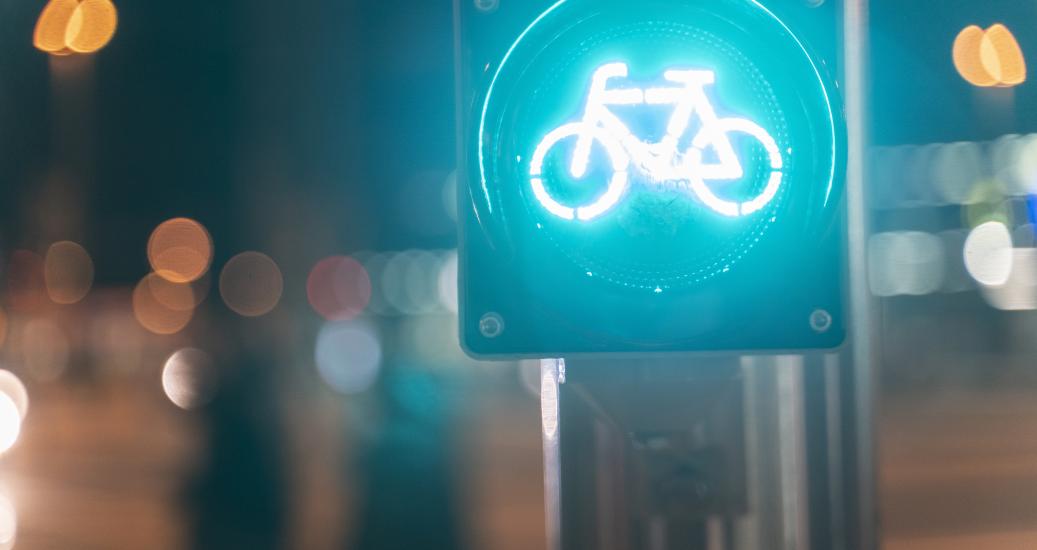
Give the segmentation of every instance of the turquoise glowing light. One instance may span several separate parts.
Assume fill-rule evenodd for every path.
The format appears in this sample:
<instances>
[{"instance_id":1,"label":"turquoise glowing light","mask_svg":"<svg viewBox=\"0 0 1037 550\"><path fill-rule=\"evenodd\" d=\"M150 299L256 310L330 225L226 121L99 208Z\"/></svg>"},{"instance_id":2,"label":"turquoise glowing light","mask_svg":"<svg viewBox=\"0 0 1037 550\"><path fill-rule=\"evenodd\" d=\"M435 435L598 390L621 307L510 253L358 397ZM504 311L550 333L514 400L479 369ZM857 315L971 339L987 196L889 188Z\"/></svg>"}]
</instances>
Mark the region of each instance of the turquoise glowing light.
<instances>
[{"instance_id":1,"label":"turquoise glowing light","mask_svg":"<svg viewBox=\"0 0 1037 550\"><path fill-rule=\"evenodd\" d=\"M487 86L477 101L471 136L469 189L481 223L492 239L526 251L545 246L560 251L579 273L593 272L596 281L645 290L691 288L729 272L751 254L770 255L773 248L809 236L836 212L836 202L829 203L842 158L838 128L824 78L800 41L774 15L752 0L647 0L632 12L622 0L559 0L526 26L488 73Z\"/></svg>"},{"instance_id":2,"label":"turquoise glowing light","mask_svg":"<svg viewBox=\"0 0 1037 550\"><path fill-rule=\"evenodd\" d=\"M539 0L522 3L491 21L460 9L459 89L463 221L461 319L467 348L483 354L528 353L544 357L581 353L817 349L838 344L843 338L844 181L849 152L838 89L841 61L837 5L803 11L766 0ZM489 310L509 319L508 331L490 341L477 325ZM832 323L821 335L809 322L813 311L828 311Z\"/></svg>"},{"instance_id":3,"label":"turquoise glowing light","mask_svg":"<svg viewBox=\"0 0 1037 550\"><path fill-rule=\"evenodd\" d=\"M535 19L529 26L525 28L507 50L491 79L482 103L477 134L477 155L479 183L488 213L493 213L494 207L486 171L486 160L485 150L488 111L501 76L515 52L533 30L552 14L571 0L558 0ZM825 206L830 198L835 182L837 145L836 126L832 104L821 73L803 43L784 22L757 0L746 0L747 4L756 9L768 19L777 24L795 44L798 50L808 62L813 75L817 79L813 83L822 98L827 116L826 125L830 128L828 153L831 159L828 172L828 180L825 184ZM729 216L743 215L759 210L772 198L780 184L780 164L772 175L764 193L759 197L740 205L721 200L701 180L710 179L705 172L699 180L688 178L687 182L701 200L719 213ZM576 210L540 199L547 194L537 190L544 185L541 179L539 184L531 182L534 192L544 207L554 214L567 219L576 218ZM585 156L584 151L594 133L584 129L580 134L577 155L574 155L572 172L575 177L583 172L578 163ZM653 99L663 102L676 98L658 96L654 98L632 95L624 98L617 94L605 100L613 99L612 104L628 102L637 103L654 103ZM749 132L753 137L760 138L762 134ZM610 191L619 184L614 181L610 185ZM606 78L612 76L607 71L601 75ZM768 154L774 156L768 147ZM772 168L776 164L772 159ZM729 167L735 163L728 162Z\"/></svg>"},{"instance_id":4,"label":"turquoise glowing light","mask_svg":"<svg viewBox=\"0 0 1037 550\"><path fill-rule=\"evenodd\" d=\"M714 71L699 69L669 69L664 72L664 80L677 86L644 88L610 86L611 80L627 78L629 71L626 63L617 62L603 65L594 72L582 120L564 125L549 132L536 148L531 161L530 181L536 198L547 211L563 219L587 221L604 214L620 201L630 179L627 171L632 164L646 174L649 185L687 190L709 208L722 216L735 217L754 213L765 207L777 194L782 182L783 160L774 138L755 122L744 118L719 118L705 88L717 81ZM565 139L576 137L569 172L574 179L584 177L590 161L592 141L598 141L605 149L613 171L606 192L589 204L575 207L564 206L550 195L543 183L543 163L548 153ZM766 185L756 196L743 201L726 200L718 196L707 182L739 180L745 173L728 135L737 132L747 134L757 141L766 152L771 172ZM650 105L673 106L665 135L660 141L651 143L640 140L608 107ZM696 116L700 124L689 148L679 152L679 143ZM717 160L712 163L702 161L707 148L715 152Z\"/></svg>"}]
</instances>

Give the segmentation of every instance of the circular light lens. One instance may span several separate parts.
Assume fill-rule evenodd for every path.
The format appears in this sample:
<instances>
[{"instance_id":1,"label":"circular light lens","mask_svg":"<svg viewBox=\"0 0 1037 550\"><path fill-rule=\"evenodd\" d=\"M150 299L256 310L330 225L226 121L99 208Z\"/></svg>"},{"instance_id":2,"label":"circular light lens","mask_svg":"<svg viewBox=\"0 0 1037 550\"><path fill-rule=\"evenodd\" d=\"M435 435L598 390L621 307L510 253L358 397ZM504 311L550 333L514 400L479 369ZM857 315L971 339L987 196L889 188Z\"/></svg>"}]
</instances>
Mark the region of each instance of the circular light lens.
<instances>
[{"instance_id":1,"label":"circular light lens","mask_svg":"<svg viewBox=\"0 0 1037 550\"><path fill-rule=\"evenodd\" d=\"M624 2L563 0L544 13L515 42L492 79L478 123L476 198L509 228L509 238L528 259L561 257L572 266L571 274L650 295L693 288L738 269L744 259L779 241L785 246L810 232L831 215L839 148L837 127L826 81L798 38L770 12L752 0L677 2L650 0L632 11Z\"/></svg>"}]
</instances>

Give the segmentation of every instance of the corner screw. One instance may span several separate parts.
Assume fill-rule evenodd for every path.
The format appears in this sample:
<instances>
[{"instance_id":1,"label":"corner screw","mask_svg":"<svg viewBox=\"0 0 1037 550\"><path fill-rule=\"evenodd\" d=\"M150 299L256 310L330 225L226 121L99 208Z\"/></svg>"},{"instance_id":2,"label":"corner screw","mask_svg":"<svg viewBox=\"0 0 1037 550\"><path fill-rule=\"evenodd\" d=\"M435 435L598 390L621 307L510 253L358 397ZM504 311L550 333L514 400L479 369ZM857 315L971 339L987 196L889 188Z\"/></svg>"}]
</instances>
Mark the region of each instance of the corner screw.
<instances>
[{"instance_id":1,"label":"corner screw","mask_svg":"<svg viewBox=\"0 0 1037 550\"><path fill-rule=\"evenodd\" d=\"M479 328L480 332L484 337L492 339L501 335L504 330L504 320L500 315L494 312L484 314L479 322Z\"/></svg>"},{"instance_id":2,"label":"corner screw","mask_svg":"<svg viewBox=\"0 0 1037 550\"><path fill-rule=\"evenodd\" d=\"M831 328L833 320L830 313L823 309L816 309L811 314L809 320L811 328L819 334L827 332Z\"/></svg>"}]
</instances>

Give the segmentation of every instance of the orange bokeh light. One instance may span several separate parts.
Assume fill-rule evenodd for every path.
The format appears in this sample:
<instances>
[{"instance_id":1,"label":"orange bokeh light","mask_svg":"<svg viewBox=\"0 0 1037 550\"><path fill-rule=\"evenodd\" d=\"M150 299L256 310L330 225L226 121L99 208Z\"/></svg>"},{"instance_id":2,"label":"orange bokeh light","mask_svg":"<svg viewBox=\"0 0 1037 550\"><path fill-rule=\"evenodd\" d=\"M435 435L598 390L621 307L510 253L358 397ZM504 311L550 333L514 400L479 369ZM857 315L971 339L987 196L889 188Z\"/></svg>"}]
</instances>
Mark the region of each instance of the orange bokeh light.
<instances>
[{"instance_id":1,"label":"orange bokeh light","mask_svg":"<svg viewBox=\"0 0 1037 550\"><path fill-rule=\"evenodd\" d=\"M93 53L107 45L114 35L118 24L117 10L111 0L50 0L43 10L36 24L33 41L36 48L46 52L59 55L66 55L70 53Z\"/></svg>"},{"instance_id":2,"label":"orange bokeh light","mask_svg":"<svg viewBox=\"0 0 1037 550\"><path fill-rule=\"evenodd\" d=\"M153 273L147 277L148 290L157 301L164 306L176 311L190 311L198 305L199 301L191 284L187 283L174 283Z\"/></svg>"},{"instance_id":3,"label":"orange bokeh light","mask_svg":"<svg viewBox=\"0 0 1037 550\"><path fill-rule=\"evenodd\" d=\"M57 53L67 49L66 36L70 21L79 4L78 0L51 0L44 8L37 22L34 33L34 47L46 52Z\"/></svg>"},{"instance_id":4,"label":"orange bokeh light","mask_svg":"<svg viewBox=\"0 0 1037 550\"><path fill-rule=\"evenodd\" d=\"M134 315L137 320L144 328L153 333L161 335L169 335L177 333L184 329L193 317L193 308L182 309L175 309L164 304L155 296L152 286L153 279L159 277L153 272L140 281L134 290L132 298Z\"/></svg>"},{"instance_id":5,"label":"orange bokeh light","mask_svg":"<svg viewBox=\"0 0 1037 550\"><path fill-rule=\"evenodd\" d=\"M39 254L26 250L17 250L12 253L6 274L9 306L15 311L25 313L32 313L38 311L46 302L46 292L44 278L44 260Z\"/></svg>"},{"instance_id":6,"label":"orange bokeh light","mask_svg":"<svg viewBox=\"0 0 1037 550\"><path fill-rule=\"evenodd\" d=\"M79 244L69 241L61 241L50 246L44 260L44 278L47 292L52 301L58 304L73 304L82 300L90 291L94 276L94 265L88 252Z\"/></svg>"},{"instance_id":7,"label":"orange bokeh light","mask_svg":"<svg viewBox=\"0 0 1037 550\"><path fill-rule=\"evenodd\" d=\"M1002 24L996 24L984 30L974 24L962 30L955 40L952 50L953 62L960 75L969 83L978 87L1010 87L1018 85L1026 81L1026 64L1021 48L1010 30Z\"/></svg>"},{"instance_id":8,"label":"orange bokeh light","mask_svg":"<svg viewBox=\"0 0 1037 550\"><path fill-rule=\"evenodd\" d=\"M208 270L212 260L213 248L211 237L206 229L199 222L186 218L174 218L160 224L153 232L148 243L148 258L154 273L174 283L189 283L203 276Z\"/></svg>"}]
</instances>

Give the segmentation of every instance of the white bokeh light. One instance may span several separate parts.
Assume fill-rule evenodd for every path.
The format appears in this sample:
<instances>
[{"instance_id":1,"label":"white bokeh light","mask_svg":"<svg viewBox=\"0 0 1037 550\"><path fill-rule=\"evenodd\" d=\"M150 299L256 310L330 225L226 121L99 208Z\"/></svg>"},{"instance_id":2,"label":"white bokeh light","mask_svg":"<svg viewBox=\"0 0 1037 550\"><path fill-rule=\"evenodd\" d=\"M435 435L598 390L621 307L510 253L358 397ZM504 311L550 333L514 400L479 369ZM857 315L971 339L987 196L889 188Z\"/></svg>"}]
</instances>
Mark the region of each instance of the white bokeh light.
<instances>
[{"instance_id":1,"label":"white bokeh light","mask_svg":"<svg viewBox=\"0 0 1037 550\"><path fill-rule=\"evenodd\" d=\"M429 251L416 250L411 252L410 256L404 268L403 282L406 301L414 314L428 314L439 310L438 291L438 276L441 264L439 256Z\"/></svg>"},{"instance_id":2,"label":"white bokeh light","mask_svg":"<svg viewBox=\"0 0 1037 550\"><path fill-rule=\"evenodd\" d=\"M969 274L979 283L989 286L998 286L1006 283L1011 275L1013 263L1013 244L1011 234L1006 226L999 222L986 222L973 229L966 240L964 248L964 262Z\"/></svg>"},{"instance_id":3,"label":"white bokeh light","mask_svg":"<svg viewBox=\"0 0 1037 550\"><path fill-rule=\"evenodd\" d=\"M964 204L968 202L974 185L983 177L983 156L981 148L975 143L968 142L944 144L940 146L934 155L932 173L935 185L942 196L943 201L949 204Z\"/></svg>"},{"instance_id":4,"label":"white bokeh light","mask_svg":"<svg viewBox=\"0 0 1037 550\"><path fill-rule=\"evenodd\" d=\"M9 550L14 548L16 540L18 523L16 510L10 499L6 496L0 495L0 550Z\"/></svg>"},{"instance_id":5,"label":"white bokeh light","mask_svg":"<svg viewBox=\"0 0 1037 550\"><path fill-rule=\"evenodd\" d=\"M1027 194L1037 192L1037 135L1031 135L1022 139L1017 155L1012 167L1013 171L1013 178L1018 189Z\"/></svg>"},{"instance_id":6,"label":"white bokeh light","mask_svg":"<svg viewBox=\"0 0 1037 550\"><path fill-rule=\"evenodd\" d=\"M412 315L417 313L416 305L410 300L410 296L407 290L407 274L414 251L405 251L398 253L394 253L389 256L384 266L381 276L382 293L386 304L388 314L397 314Z\"/></svg>"},{"instance_id":7,"label":"white bokeh light","mask_svg":"<svg viewBox=\"0 0 1037 550\"><path fill-rule=\"evenodd\" d=\"M938 291L944 281L946 262L943 242L938 236L923 232L904 231L880 233L872 236L869 240L869 286L873 295L885 297L901 295L924 295Z\"/></svg>"},{"instance_id":8,"label":"white bokeh light","mask_svg":"<svg viewBox=\"0 0 1037 550\"><path fill-rule=\"evenodd\" d=\"M315 362L321 379L334 390L343 394L353 394L365 391L373 385L377 378L382 362L382 352L381 343L377 335L370 326L359 322L339 322L325 324L318 334L315 352Z\"/></svg>"},{"instance_id":9,"label":"white bokeh light","mask_svg":"<svg viewBox=\"0 0 1037 550\"><path fill-rule=\"evenodd\" d=\"M167 359L162 374L162 385L165 393L172 403L181 408L187 410L198 408L211 400L216 390L217 377L214 363L208 354L198 349L186 348L176 352Z\"/></svg>"},{"instance_id":10,"label":"white bokeh light","mask_svg":"<svg viewBox=\"0 0 1037 550\"><path fill-rule=\"evenodd\" d=\"M29 405L29 399L28 392L23 382L12 372L5 370L0 370L0 393L6 394L15 404L20 417L23 421L27 414Z\"/></svg>"},{"instance_id":11,"label":"white bokeh light","mask_svg":"<svg viewBox=\"0 0 1037 550\"><path fill-rule=\"evenodd\" d=\"M14 400L5 393L0 392L0 453L5 452L11 448L18 440L21 430L22 417L18 408Z\"/></svg>"},{"instance_id":12,"label":"white bokeh light","mask_svg":"<svg viewBox=\"0 0 1037 550\"><path fill-rule=\"evenodd\" d=\"M448 312L457 313L458 309L458 258L456 250L448 252L441 265L438 275L438 293L440 305Z\"/></svg>"},{"instance_id":13,"label":"white bokeh light","mask_svg":"<svg viewBox=\"0 0 1037 550\"><path fill-rule=\"evenodd\" d=\"M1008 311L1021 311L1037 309L1037 248L1017 248L1012 250L1013 262L1009 278L1003 285L982 287L982 293L987 302L992 306L998 309Z\"/></svg>"}]
</instances>

